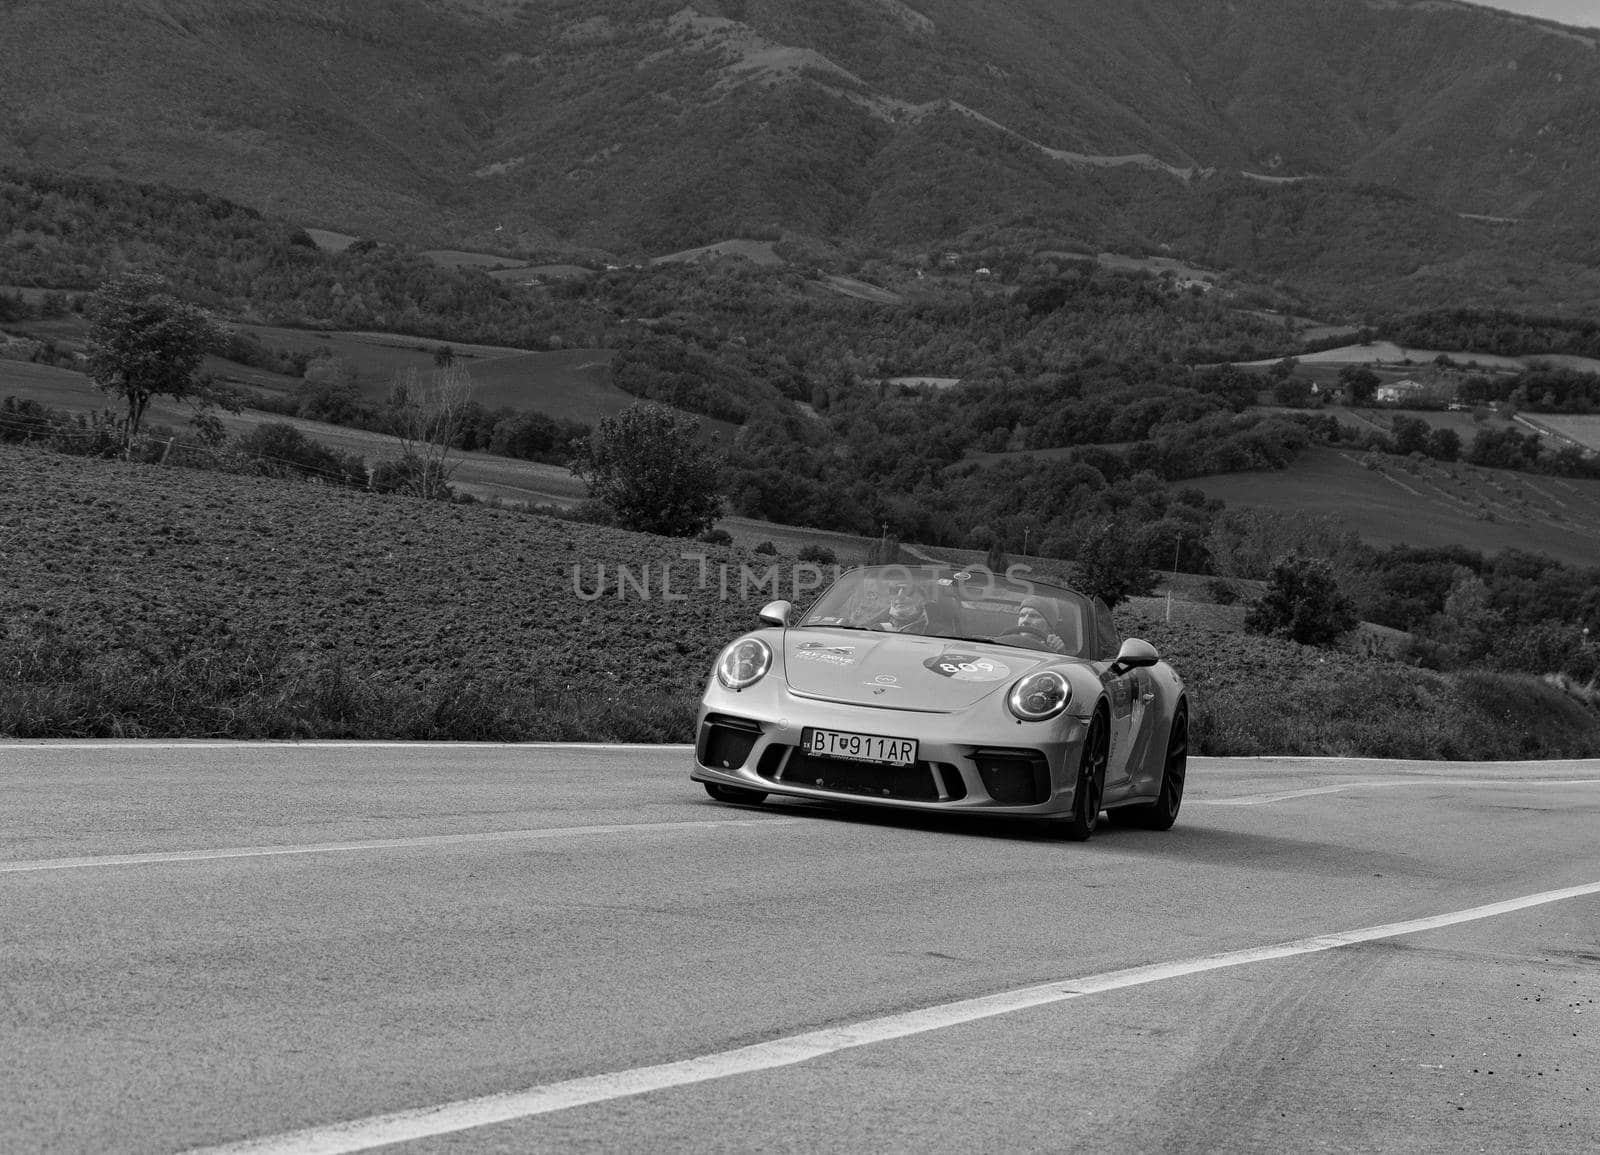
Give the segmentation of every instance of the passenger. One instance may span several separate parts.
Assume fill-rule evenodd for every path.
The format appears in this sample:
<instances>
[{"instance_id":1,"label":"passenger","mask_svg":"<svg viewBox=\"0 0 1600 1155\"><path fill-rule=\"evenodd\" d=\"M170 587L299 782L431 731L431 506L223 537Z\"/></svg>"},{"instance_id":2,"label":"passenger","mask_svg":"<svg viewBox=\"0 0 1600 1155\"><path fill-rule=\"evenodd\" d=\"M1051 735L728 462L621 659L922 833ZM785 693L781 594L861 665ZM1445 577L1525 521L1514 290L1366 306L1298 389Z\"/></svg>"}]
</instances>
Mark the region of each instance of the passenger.
<instances>
[{"instance_id":1,"label":"passenger","mask_svg":"<svg viewBox=\"0 0 1600 1155\"><path fill-rule=\"evenodd\" d=\"M1031 597L1024 600L1019 606L1016 626L1013 633L1027 636L1038 641L1044 647L1058 653L1066 652L1065 642L1054 630L1048 615L1052 607L1043 598Z\"/></svg>"},{"instance_id":2,"label":"passenger","mask_svg":"<svg viewBox=\"0 0 1600 1155\"><path fill-rule=\"evenodd\" d=\"M893 588L888 604L887 613L872 625L874 629L893 632L922 634L929 632L926 594L916 583L897 583Z\"/></svg>"},{"instance_id":3,"label":"passenger","mask_svg":"<svg viewBox=\"0 0 1600 1155\"><path fill-rule=\"evenodd\" d=\"M887 603L882 589L877 579L868 578L863 580L860 587L852 597L843 619L845 625L862 627L870 627L885 616L887 612Z\"/></svg>"}]
</instances>

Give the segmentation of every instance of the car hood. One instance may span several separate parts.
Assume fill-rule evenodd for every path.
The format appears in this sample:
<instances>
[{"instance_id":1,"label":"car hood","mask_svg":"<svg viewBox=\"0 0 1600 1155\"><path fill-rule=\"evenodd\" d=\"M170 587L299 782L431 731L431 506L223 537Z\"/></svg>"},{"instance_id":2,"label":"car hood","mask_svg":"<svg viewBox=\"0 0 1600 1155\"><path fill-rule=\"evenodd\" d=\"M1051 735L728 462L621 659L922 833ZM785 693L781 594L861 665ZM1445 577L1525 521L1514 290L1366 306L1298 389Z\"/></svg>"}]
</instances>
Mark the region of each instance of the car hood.
<instances>
[{"instance_id":1,"label":"car hood","mask_svg":"<svg viewBox=\"0 0 1600 1155\"><path fill-rule=\"evenodd\" d=\"M960 710L1012 685L1018 677L1051 661L1053 656L1005 646L915 635L849 630L806 629L786 631L783 643L785 674L789 688L796 693L826 700L878 707L934 711Z\"/></svg>"}]
</instances>

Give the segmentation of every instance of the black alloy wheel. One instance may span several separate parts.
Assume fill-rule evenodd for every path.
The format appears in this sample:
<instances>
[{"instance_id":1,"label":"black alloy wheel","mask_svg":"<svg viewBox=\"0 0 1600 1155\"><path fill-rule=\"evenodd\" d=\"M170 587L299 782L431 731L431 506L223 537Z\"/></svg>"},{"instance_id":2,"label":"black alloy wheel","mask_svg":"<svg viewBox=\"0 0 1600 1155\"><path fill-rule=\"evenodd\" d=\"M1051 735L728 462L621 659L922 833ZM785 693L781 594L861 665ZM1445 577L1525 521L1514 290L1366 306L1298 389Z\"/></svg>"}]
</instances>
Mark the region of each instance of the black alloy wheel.
<instances>
[{"instance_id":1,"label":"black alloy wheel","mask_svg":"<svg viewBox=\"0 0 1600 1155\"><path fill-rule=\"evenodd\" d=\"M1174 718L1165 755L1161 787L1156 799L1148 804L1123 808L1111 812L1120 823L1145 829L1160 831L1169 830L1175 823L1181 806L1186 778L1188 742L1188 716L1186 706L1180 704Z\"/></svg>"},{"instance_id":2,"label":"black alloy wheel","mask_svg":"<svg viewBox=\"0 0 1600 1155\"><path fill-rule=\"evenodd\" d=\"M1067 839L1074 841L1088 840L1098 827L1109 753L1109 725L1105 712L1097 709L1083 743L1071 814L1061 824L1061 830Z\"/></svg>"}]
</instances>

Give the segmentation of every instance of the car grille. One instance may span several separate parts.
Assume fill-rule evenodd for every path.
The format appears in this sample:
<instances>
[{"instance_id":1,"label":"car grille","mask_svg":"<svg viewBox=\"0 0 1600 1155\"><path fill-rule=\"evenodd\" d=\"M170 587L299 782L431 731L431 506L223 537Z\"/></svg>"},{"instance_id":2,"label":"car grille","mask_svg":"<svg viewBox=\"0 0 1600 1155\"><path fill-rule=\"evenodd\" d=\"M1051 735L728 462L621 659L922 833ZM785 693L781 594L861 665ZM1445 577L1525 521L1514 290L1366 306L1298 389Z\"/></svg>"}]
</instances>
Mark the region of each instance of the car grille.
<instances>
[{"instance_id":1,"label":"car grille","mask_svg":"<svg viewBox=\"0 0 1600 1155\"><path fill-rule=\"evenodd\" d=\"M756 773L771 780L844 794L921 801L952 801L965 797L966 788L956 767L921 760L905 767L818 757L792 746L772 746L764 754Z\"/></svg>"}]
</instances>

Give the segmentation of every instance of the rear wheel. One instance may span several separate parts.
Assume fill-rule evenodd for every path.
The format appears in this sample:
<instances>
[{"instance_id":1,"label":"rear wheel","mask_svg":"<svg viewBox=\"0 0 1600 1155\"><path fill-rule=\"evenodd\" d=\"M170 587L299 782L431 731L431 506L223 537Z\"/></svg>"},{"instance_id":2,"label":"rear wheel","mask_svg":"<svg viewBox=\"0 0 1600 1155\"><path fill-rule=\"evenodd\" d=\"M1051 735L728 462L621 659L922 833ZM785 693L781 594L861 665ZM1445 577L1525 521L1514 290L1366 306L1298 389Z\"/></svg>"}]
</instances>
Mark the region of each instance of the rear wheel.
<instances>
[{"instance_id":1,"label":"rear wheel","mask_svg":"<svg viewBox=\"0 0 1600 1155\"><path fill-rule=\"evenodd\" d=\"M1180 809L1185 785L1188 742L1188 719L1186 707L1180 705L1173 721L1164 761L1163 774L1160 790L1154 802L1148 804L1123 808L1114 812L1118 822L1151 830L1168 830L1174 825Z\"/></svg>"},{"instance_id":2,"label":"rear wheel","mask_svg":"<svg viewBox=\"0 0 1600 1155\"><path fill-rule=\"evenodd\" d=\"M710 797L721 802L754 805L762 803L767 796L767 792L734 787L712 782L702 783Z\"/></svg>"},{"instance_id":3,"label":"rear wheel","mask_svg":"<svg viewBox=\"0 0 1600 1155\"><path fill-rule=\"evenodd\" d=\"M1109 753L1109 727L1105 714L1097 710L1083 743L1071 814L1060 825L1061 832L1068 840L1083 841L1091 837L1098 828L1106 769Z\"/></svg>"}]
</instances>

